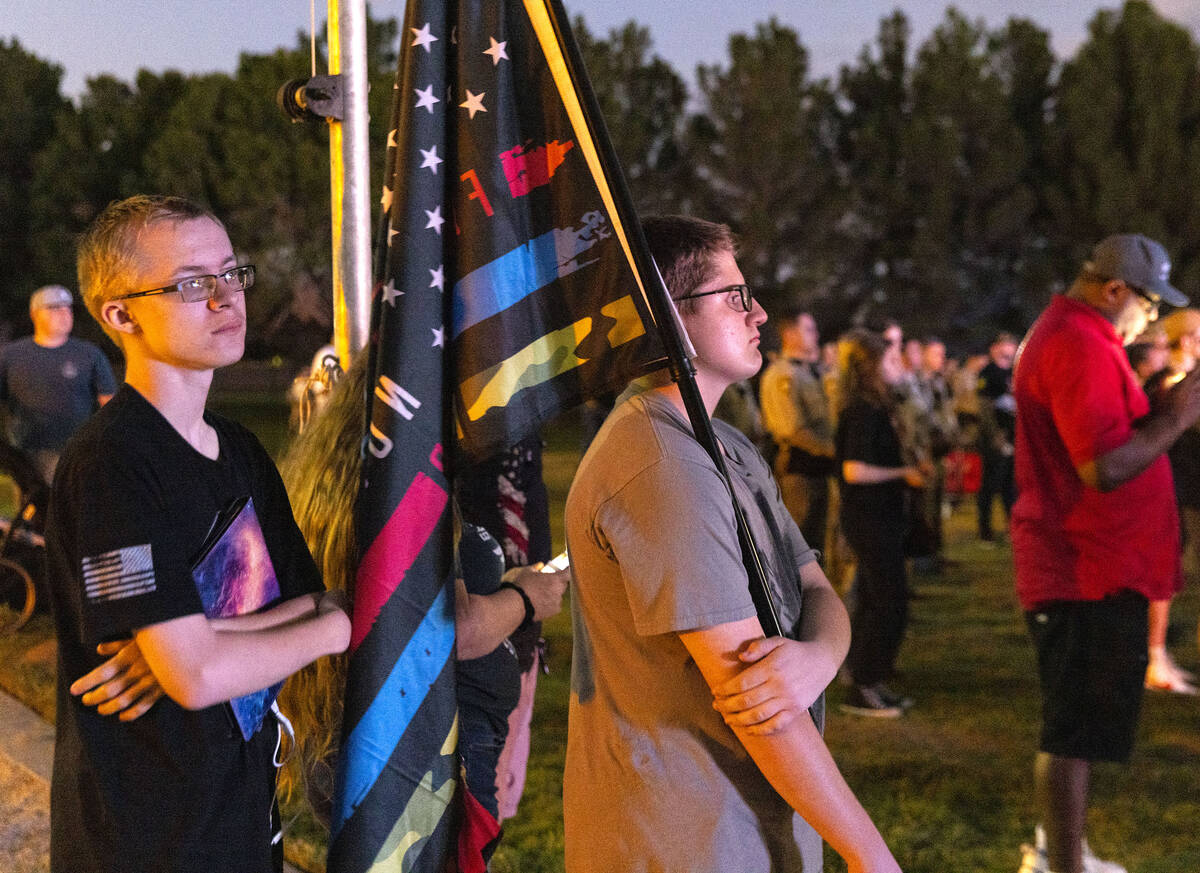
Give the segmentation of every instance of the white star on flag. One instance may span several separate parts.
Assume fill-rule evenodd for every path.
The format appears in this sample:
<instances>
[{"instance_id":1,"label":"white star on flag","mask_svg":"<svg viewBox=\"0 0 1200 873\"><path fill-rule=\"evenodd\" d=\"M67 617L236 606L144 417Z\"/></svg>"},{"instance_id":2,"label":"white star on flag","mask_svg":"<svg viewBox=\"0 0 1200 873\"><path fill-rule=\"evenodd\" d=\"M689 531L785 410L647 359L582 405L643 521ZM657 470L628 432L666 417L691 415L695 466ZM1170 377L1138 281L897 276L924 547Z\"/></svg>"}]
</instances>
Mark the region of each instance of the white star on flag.
<instances>
[{"instance_id":1,"label":"white star on flag","mask_svg":"<svg viewBox=\"0 0 1200 873\"><path fill-rule=\"evenodd\" d=\"M399 234L399 230L393 226L389 224L388 233L388 244L389 248L392 244L392 241L395 235Z\"/></svg>"},{"instance_id":2,"label":"white star on flag","mask_svg":"<svg viewBox=\"0 0 1200 873\"><path fill-rule=\"evenodd\" d=\"M385 302L394 307L395 305L395 298L404 294L396 288L394 278L389 278L389 280L381 289L382 295Z\"/></svg>"},{"instance_id":3,"label":"white star on flag","mask_svg":"<svg viewBox=\"0 0 1200 873\"><path fill-rule=\"evenodd\" d=\"M414 93L418 94L418 100L416 104L416 108L425 108L432 115L434 111L433 106L441 101L433 95L434 86L431 84L425 89L414 89Z\"/></svg>"},{"instance_id":4,"label":"white star on flag","mask_svg":"<svg viewBox=\"0 0 1200 873\"><path fill-rule=\"evenodd\" d=\"M430 288L436 288L440 291L444 291L444 265L440 265L436 270L430 268L431 278Z\"/></svg>"},{"instance_id":5,"label":"white star on flag","mask_svg":"<svg viewBox=\"0 0 1200 873\"><path fill-rule=\"evenodd\" d=\"M394 148L398 146L397 138L398 130L394 128L388 131L387 147Z\"/></svg>"},{"instance_id":6,"label":"white star on flag","mask_svg":"<svg viewBox=\"0 0 1200 873\"><path fill-rule=\"evenodd\" d=\"M498 65L500 60L509 60L506 50L507 42L497 42L494 37L489 37L490 43L490 48L481 52L492 57L494 66Z\"/></svg>"},{"instance_id":7,"label":"white star on flag","mask_svg":"<svg viewBox=\"0 0 1200 873\"><path fill-rule=\"evenodd\" d=\"M383 193L381 199L382 208L385 213L390 212L393 198L393 191L389 188L385 186L383 189Z\"/></svg>"},{"instance_id":8,"label":"white star on flag","mask_svg":"<svg viewBox=\"0 0 1200 873\"><path fill-rule=\"evenodd\" d=\"M469 89L465 91L467 98L463 103L459 104L461 108L466 108L469 112L469 116L472 120L477 112L487 112L482 102L486 92L481 92L477 95L472 93Z\"/></svg>"},{"instance_id":9,"label":"white star on flag","mask_svg":"<svg viewBox=\"0 0 1200 873\"><path fill-rule=\"evenodd\" d=\"M438 165L444 161L437 154L437 147L435 144L430 150L419 149L424 160L420 168L429 168L434 175L437 175L438 169Z\"/></svg>"},{"instance_id":10,"label":"white star on flag","mask_svg":"<svg viewBox=\"0 0 1200 873\"><path fill-rule=\"evenodd\" d=\"M413 47L420 46L426 50L427 54L431 52L431 44L439 39L430 33L430 24L427 22L421 29L410 28L414 35Z\"/></svg>"},{"instance_id":11,"label":"white star on flag","mask_svg":"<svg viewBox=\"0 0 1200 873\"><path fill-rule=\"evenodd\" d=\"M444 347L444 328L431 328L434 338L431 347Z\"/></svg>"},{"instance_id":12,"label":"white star on flag","mask_svg":"<svg viewBox=\"0 0 1200 873\"><path fill-rule=\"evenodd\" d=\"M445 220L441 215L440 204L433 211L423 210L427 216L428 222L425 229L434 229L439 236Z\"/></svg>"}]
</instances>

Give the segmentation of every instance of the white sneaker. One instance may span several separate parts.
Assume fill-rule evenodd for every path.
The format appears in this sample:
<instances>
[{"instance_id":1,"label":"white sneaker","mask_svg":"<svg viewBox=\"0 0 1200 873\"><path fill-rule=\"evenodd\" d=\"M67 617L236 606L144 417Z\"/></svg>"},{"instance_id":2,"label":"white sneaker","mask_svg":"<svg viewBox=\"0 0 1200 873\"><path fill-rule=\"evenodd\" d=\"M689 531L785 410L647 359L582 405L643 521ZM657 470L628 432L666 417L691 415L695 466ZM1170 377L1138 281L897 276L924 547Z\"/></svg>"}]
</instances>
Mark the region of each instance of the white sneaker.
<instances>
[{"instance_id":1,"label":"white sneaker","mask_svg":"<svg viewBox=\"0 0 1200 873\"><path fill-rule=\"evenodd\" d=\"M1035 845L1031 847L1027 845L1021 846L1024 853L1022 865L1018 873L1049 873L1049 869L1046 851L1046 839L1044 829L1038 824L1035 828ZM1118 863L1101 859L1093 854L1085 837L1082 842L1082 851L1083 873L1127 873L1126 869Z\"/></svg>"},{"instance_id":2,"label":"white sneaker","mask_svg":"<svg viewBox=\"0 0 1200 873\"><path fill-rule=\"evenodd\" d=\"M1018 873L1048 873L1048 866L1047 857L1045 851L1023 843L1021 850L1023 854L1022 863Z\"/></svg>"}]
</instances>

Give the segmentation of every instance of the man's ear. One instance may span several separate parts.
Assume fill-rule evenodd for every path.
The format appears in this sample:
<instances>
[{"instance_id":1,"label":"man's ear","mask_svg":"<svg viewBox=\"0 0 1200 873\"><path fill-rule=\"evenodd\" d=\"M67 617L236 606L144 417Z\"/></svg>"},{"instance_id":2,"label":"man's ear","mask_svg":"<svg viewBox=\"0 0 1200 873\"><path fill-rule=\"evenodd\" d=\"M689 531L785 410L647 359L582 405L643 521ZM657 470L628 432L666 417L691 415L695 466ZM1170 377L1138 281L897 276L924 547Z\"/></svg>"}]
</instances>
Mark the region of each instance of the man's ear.
<instances>
[{"instance_id":1,"label":"man's ear","mask_svg":"<svg viewBox=\"0 0 1200 873\"><path fill-rule=\"evenodd\" d=\"M1112 279L1105 282L1102 288L1102 292L1105 301L1109 306L1116 307L1123 305L1126 299L1127 295L1133 293L1132 288L1122 281L1117 279Z\"/></svg>"},{"instance_id":2,"label":"man's ear","mask_svg":"<svg viewBox=\"0 0 1200 873\"><path fill-rule=\"evenodd\" d=\"M113 330L130 335L137 333L139 329L136 321L127 309L127 304L123 301L110 300L101 305L100 314L102 323Z\"/></svg>"}]
</instances>

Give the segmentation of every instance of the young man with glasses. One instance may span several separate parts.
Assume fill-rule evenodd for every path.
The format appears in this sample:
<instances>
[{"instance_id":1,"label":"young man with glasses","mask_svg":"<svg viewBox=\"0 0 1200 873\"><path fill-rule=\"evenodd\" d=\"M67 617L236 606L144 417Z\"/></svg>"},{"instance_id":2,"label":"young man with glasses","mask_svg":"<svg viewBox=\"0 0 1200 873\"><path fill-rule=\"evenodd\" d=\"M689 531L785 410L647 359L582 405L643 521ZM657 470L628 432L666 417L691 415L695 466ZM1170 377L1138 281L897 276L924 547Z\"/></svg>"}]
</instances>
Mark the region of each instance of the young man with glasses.
<instances>
[{"instance_id":1,"label":"young man with glasses","mask_svg":"<svg viewBox=\"0 0 1200 873\"><path fill-rule=\"evenodd\" d=\"M1200 377L1194 372L1161 396L1153 409L1136 380L1123 349L1154 319L1160 302L1185 307L1188 299L1168 283L1170 263L1163 246L1141 235L1115 235L1100 242L1066 294L1055 297L1031 330L1015 365L1013 387L1017 410L1015 457L1018 495L1011 522L1017 591L1036 650L1042 697L1042 729L1035 769L1035 793L1042 820L1033 845L1025 847L1022 873L1122 873L1123 867L1092 856L1084 837L1092 761L1127 761L1133 747L1147 664L1147 601L1169 597L1180 585L1179 526L1167 450L1200 413Z\"/></svg>"},{"instance_id":2,"label":"young man with glasses","mask_svg":"<svg viewBox=\"0 0 1200 873\"><path fill-rule=\"evenodd\" d=\"M574 653L564 790L566 868L574 873L645 871L820 870L823 836L857 873L899 870L878 832L842 778L821 737L822 694L846 654L850 635L847 615L779 496L766 464L747 439L730 426L714 420L734 488L757 542L787 638L765 639L748 590L729 490L692 431L677 387L661 373L646 391L621 398L580 463L566 506L566 532L573 573ZM696 381L709 415L728 385L754 375L760 367L759 328L767 317L744 284L728 227L683 217L660 217L643 221L644 233L696 351Z\"/></svg>"},{"instance_id":3,"label":"young man with glasses","mask_svg":"<svg viewBox=\"0 0 1200 873\"><path fill-rule=\"evenodd\" d=\"M56 746L51 799L51 866L53 871L263 871L281 869L273 759L282 735L272 712L246 741L224 702L272 686L317 657L346 649L350 624L340 600L327 595L296 525L281 480L265 450L247 430L204 409L214 369L242 358L246 324L244 291L253 284L254 267L238 264L225 229L211 213L180 198L139 196L109 206L86 233L79 250L80 284L88 309L121 348L126 360L126 380L109 403L78 431L62 453L46 531L48 568L59 646ZM260 611L219 619L207 619L191 567L218 514L246 496L251 498L278 584L264 597L234 581L224 591L266 606ZM99 662L132 635L116 671Z\"/></svg>"}]
</instances>

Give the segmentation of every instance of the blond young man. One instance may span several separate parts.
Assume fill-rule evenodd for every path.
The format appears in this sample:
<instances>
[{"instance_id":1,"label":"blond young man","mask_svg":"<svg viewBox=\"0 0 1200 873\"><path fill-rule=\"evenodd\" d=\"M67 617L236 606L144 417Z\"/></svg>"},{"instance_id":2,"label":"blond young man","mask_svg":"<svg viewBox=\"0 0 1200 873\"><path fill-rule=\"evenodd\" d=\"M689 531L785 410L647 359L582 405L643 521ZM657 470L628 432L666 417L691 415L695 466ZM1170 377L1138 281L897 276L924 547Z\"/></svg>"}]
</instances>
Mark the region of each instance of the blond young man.
<instances>
[{"instance_id":1,"label":"blond young man","mask_svg":"<svg viewBox=\"0 0 1200 873\"><path fill-rule=\"evenodd\" d=\"M58 716L51 802L51 869L57 873L218 870L251 873L281 869L273 758L280 733L271 712L247 741L231 718L224 702L269 687L316 658L346 649L350 627L340 599L327 596L295 523L281 481L265 451L249 431L204 409L215 369L241 359L246 327L244 292L253 282L253 267L239 264L223 226L210 212L179 198L142 196L111 204L97 219L79 246L80 284L88 309L125 353L126 381L111 401L74 436L62 453L47 526L48 572L59 642ZM252 498L278 582L278 595L260 611L225 619L207 619L190 567L217 513L242 496ZM136 643L99 667L100 659L131 635Z\"/></svg>"}]
</instances>

